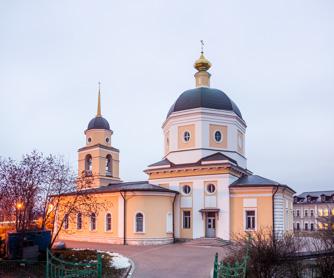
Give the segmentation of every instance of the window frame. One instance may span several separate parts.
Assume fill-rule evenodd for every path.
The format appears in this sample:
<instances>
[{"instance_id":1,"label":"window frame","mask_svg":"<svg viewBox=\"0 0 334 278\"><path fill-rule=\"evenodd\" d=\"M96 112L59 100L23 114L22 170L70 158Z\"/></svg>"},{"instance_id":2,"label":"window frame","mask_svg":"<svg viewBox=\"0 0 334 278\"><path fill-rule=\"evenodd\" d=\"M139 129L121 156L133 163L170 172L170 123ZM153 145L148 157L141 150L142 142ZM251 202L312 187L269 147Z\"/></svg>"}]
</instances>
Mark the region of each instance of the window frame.
<instances>
[{"instance_id":1,"label":"window frame","mask_svg":"<svg viewBox=\"0 0 334 278\"><path fill-rule=\"evenodd\" d=\"M184 143L189 143L191 139L191 132L189 130L185 130L183 133L183 139ZM187 138L186 135L186 134L188 134ZM188 138L187 140L185 139Z\"/></svg>"},{"instance_id":2,"label":"window frame","mask_svg":"<svg viewBox=\"0 0 334 278\"><path fill-rule=\"evenodd\" d=\"M191 217L192 219L191 215L192 216L191 210L183 210L182 213L182 229L186 229L187 230L191 229L192 224ZM185 216L185 212L189 212L189 216ZM190 224L188 225L186 227L186 224Z\"/></svg>"},{"instance_id":3,"label":"window frame","mask_svg":"<svg viewBox=\"0 0 334 278\"><path fill-rule=\"evenodd\" d=\"M134 233L141 234L145 233L145 214L141 211L137 211L134 216ZM142 231L140 231L136 228L138 228L137 225L137 215L140 214L142 215Z\"/></svg>"},{"instance_id":4,"label":"window frame","mask_svg":"<svg viewBox=\"0 0 334 278\"><path fill-rule=\"evenodd\" d=\"M65 214L64 219L64 229L67 230L69 229L69 215L67 214Z\"/></svg>"},{"instance_id":5,"label":"window frame","mask_svg":"<svg viewBox=\"0 0 334 278\"><path fill-rule=\"evenodd\" d=\"M221 130L215 130L213 134L213 138L216 143L222 143L223 141L224 136L223 138L223 132L222 134ZM216 135L218 132L220 135L220 140L217 140Z\"/></svg>"},{"instance_id":6,"label":"window frame","mask_svg":"<svg viewBox=\"0 0 334 278\"><path fill-rule=\"evenodd\" d=\"M192 191L192 187L188 184L183 184L181 187L182 194L186 196L187 196L191 195ZM189 191L187 194L184 190L184 188L185 188L188 187L189 187Z\"/></svg>"},{"instance_id":7,"label":"window frame","mask_svg":"<svg viewBox=\"0 0 334 278\"><path fill-rule=\"evenodd\" d=\"M96 213L94 212L93 211L90 215L89 220L90 218L90 224L89 222L90 226L89 224L90 231L96 231L97 224ZM92 220L94 214L94 229L93 229L92 225L93 227L93 222Z\"/></svg>"},{"instance_id":8,"label":"window frame","mask_svg":"<svg viewBox=\"0 0 334 278\"><path fill-rule=\"evenodd\" d=\"M78 214L77 212L76 219L76 229L78 230L82 230L83 228L83 223L82 214L80 211ZM79 220L79 215L80 217L80 222ZM80 226L79 224L80 223Z\"/></svg>"},{"instance_id":9,"label":"window frame","mask_svg":"<svg viewBox=\"0 0 334 278\"><path fill-rule=\"evenodd\" d=\"M112 232L113 228L112 221L113 223L112 219L113 221L112 217L112 213L111 212L107 212L105 213L104 224L105 232ZM109 229L109 224L110 224L110 228ZM108 217L109 215L110 217L110 218ZM110 223L108 221L110 220Z\"/></svg>"},{"instance_id":10,"label":"window frame","mask_svg":"<svg viewBox=\"0 0 334 278\"><path fill-rule=\"evenodd\" d=\"M257 208L253 208L249 207L251 208L244 208L243 222L244 226L244 231L257 231ZM251 212L253 211L254 213L254 228L249 228L247 227L248 221L247 212Z\"/></svg>"}]
</instances>

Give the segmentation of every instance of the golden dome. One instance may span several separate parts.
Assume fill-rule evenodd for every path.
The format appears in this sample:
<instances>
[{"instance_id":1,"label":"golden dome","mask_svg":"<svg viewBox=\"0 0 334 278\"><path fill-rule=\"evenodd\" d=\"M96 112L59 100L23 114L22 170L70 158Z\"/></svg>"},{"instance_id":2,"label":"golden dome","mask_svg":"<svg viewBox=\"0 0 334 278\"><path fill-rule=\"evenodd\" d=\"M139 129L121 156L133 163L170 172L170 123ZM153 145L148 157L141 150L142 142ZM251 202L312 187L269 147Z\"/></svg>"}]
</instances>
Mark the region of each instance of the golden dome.
<instances>
[{"instance_id":1,"label":"golden dome","mask_svg":"<svg viewBox=\"0 0 334 278\"><path fill-rule=\"evenodd\" d=\"M199 59L196 60L194 64L194 68L198 70L199 71L206 71L211 68L211 64L209 60L206 59L203 53L203 51L202 51L200 56Z\"/></svg>"}]
</instances>

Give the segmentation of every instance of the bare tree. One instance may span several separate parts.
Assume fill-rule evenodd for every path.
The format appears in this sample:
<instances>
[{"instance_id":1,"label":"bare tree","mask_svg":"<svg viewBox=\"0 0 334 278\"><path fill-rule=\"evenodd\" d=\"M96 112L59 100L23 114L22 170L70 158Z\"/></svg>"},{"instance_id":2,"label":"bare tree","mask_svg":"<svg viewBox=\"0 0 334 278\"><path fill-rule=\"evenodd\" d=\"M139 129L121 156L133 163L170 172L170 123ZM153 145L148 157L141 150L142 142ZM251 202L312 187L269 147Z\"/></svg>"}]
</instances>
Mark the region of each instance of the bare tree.
<instances>
[{"instance_id":1,"label":"bare tree","mask_svg":"<svg viewBox=\"0 0 334 278\"><path fill-rule=\"evenodd\" d=\"M40 220L40 229L47 229L51 231L52 235L52 244L54 243L62 228L64 223L65 217L71 217L80 211L83 215L87 215L93 212L97 212L99 208L105 205L102 201L99 203L91 187L94 177L86 177L84 174L77 178L70 167L64 163L63 158L52 155L46 156L34 150L32 153L24 156L22 160L18 162L11 159L0 159L0 210L6 213L6 217L15 220L16 227L16 231L25 231L36 225L36 219Z\"/></svg>"}]
</instances>

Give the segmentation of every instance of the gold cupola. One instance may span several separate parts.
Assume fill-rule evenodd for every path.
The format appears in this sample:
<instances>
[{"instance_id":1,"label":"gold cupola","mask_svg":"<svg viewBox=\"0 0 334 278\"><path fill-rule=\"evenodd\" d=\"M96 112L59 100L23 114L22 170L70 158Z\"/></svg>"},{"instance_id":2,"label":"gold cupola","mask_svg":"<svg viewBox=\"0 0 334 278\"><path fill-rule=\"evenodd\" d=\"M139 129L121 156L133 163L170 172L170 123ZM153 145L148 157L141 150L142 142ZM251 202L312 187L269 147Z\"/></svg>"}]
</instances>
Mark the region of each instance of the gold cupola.
<instances>
[{"instance_id":1,"label":"gold cupola","mask_svg":"<svg viewBox=\"0 0 334 278\"><path fill-rule=\"evenodd\" d=\"M200 57L195 61L194 66L194 67L197 71L194 76L195 76L196 83L196 87L210 87L210 80L211 74L207 71L211 68L211 64L210 61L205 58L203 48L204 43L201 40L202 46L202 48Z\"/></svg>"},{"instance_id":2,"label":"gold cupola","mask_svg":"<svg viewBox=\"0 0 334 278\"><path fill-rule=\"evenodd\" d=\"M199 59L196 60L194 64L194 68L198 70L199 72L202 71L206 71L210 69L211 68L211 64L210 61L205 58L204 53L205 52L201 51L201 55L200 55Z\"/></svg>"}]
</instances>

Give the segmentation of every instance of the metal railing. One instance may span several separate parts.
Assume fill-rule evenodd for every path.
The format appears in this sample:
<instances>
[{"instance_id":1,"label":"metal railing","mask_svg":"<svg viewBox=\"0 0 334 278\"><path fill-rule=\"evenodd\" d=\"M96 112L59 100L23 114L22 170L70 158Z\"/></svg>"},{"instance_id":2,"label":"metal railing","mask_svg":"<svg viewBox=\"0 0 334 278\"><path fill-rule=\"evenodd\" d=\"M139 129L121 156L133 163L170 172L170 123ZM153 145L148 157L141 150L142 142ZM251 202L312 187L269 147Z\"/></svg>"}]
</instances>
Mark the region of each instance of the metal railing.
<instances>
[{"instance_id":1,"label":"metal railing","mask_svg":"<svg viewBox=\"0 0 334 278\"><path fill-rule=\"evenodd\" d=\"M68 262L56 257L52 254L50 250L47 250L46 274L46 278L62 278L83 277L102 278L102 262L101 255L97 254L97 262L84 263Z\"/></svg>"}]
</instances>

